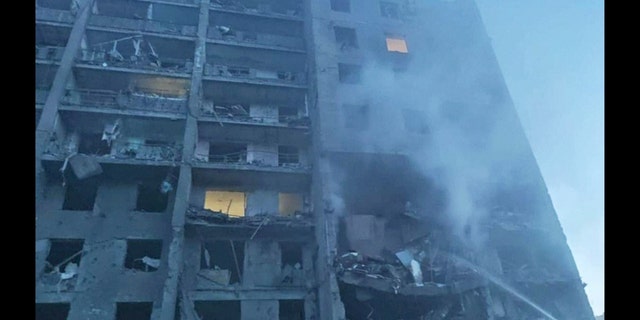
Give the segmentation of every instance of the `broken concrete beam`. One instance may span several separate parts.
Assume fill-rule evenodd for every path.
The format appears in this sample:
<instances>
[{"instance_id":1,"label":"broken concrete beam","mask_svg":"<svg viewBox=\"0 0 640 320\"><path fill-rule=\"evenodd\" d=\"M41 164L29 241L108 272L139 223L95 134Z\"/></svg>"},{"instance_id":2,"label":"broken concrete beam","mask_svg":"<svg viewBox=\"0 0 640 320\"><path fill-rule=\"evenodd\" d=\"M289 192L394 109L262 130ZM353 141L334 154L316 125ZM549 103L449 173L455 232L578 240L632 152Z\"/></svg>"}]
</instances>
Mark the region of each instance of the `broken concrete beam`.
<instances>
[{"instance_id":1,"label":"broken concrete beam","mask_svg":"<svg viewBox=\"0 0 640 320\"><path fill-rule=\"evenodd\" d=\"M95 158L82 154L76 154L69 159L69 163L76 177L80 180L84 179L101 174L103 171L100 165Z\"/></svg>"}]
</instances>

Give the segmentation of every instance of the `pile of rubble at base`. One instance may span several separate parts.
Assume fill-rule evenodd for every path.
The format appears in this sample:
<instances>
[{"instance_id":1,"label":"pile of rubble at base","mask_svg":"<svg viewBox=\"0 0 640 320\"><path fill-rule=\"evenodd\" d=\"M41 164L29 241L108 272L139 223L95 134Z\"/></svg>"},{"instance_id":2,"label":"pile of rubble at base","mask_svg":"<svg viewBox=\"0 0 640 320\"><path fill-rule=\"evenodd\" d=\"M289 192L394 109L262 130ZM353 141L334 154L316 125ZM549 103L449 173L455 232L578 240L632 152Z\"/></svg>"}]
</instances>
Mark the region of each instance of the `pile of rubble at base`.
<instances>
[{"instance_id":1,"label":"pile of rubble at base","mask_svg":"<svg viewBox=\"0 0 640 320\"><path fill-rule=\"evenodd\" d=\"M403 250L396 252L394 257L376 258L352 251L341 255L335 259L334 266L339 280L347 284L370 288L381 291L407 295L444 295L458 293L486 285L486 280L480 276L473 270L456 262L449 254L432 247L428 236L412 243Z\"/></svg>"}]
</instances>

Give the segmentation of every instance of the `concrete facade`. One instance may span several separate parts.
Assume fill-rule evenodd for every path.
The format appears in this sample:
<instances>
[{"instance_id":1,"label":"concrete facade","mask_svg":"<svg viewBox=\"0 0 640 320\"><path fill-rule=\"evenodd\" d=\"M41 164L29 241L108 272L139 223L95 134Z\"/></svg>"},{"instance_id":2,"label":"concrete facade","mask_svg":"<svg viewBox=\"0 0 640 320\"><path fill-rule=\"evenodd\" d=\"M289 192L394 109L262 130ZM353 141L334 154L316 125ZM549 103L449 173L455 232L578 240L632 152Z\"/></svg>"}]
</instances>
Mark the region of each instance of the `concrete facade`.
<instances>
[{"instance_id":1,"label":"concrete facade","mask_svg":"<svg viewBox=\"0 0 640 320\"><path fill-rule=\"evenodd\" d=\"M477 10L472 0L441 1L299 0L37 0L36 15L36 319L265 319L309 320L384 319L594 319L576 267L536 163L520 124ZM213 210L205 207L208 190L244 194ZM280 193L302 194L302 201L286 216L279 212ZM229 216L233 201L242 201L243 215ZM529 298L532 304L513 294L514 290Z\"/></svg>"}]
</instances>

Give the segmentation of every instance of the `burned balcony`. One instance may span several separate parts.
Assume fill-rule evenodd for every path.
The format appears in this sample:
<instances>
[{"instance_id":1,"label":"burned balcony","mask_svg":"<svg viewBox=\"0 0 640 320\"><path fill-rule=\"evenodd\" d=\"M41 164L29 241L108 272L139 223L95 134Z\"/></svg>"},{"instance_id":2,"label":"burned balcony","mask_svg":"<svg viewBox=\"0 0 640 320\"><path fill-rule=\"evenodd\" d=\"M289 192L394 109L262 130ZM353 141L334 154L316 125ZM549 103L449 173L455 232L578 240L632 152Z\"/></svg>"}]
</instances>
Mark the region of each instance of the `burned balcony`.
<instances>
[{"instance_id":1,"label":"burned balcony","mask_svg":"<svg viewBox=\"0 0 640 320\"><path fill-rule=\"evenodd\" d=\"M197 161L209 163L213 168L240 169L262 169L267 171L271 168L286 168L292 170L304 170L308 169L308 165L299 152L297 153L284 153L277 146L271 145L265 145L252 143L248 144L209 142L201 139L196 148L194 159Z\"/></svg>"},{"instance_id":2,"label":"burned balcony","mask_svg":"<svg viewBox=\"0 0 640 320\"><path fill-rule=\"evenodd\" d=\"M84 155L100 163L132 163L138 162L153 165L171 165L181 159L182 146L177 143L184 129L184 124L168 119L152 119L140 117L132 117L120 118L116 115L106 114L96 117L96 115L87 113L62 111L61 120L46 149L44 155L52 160L64 160L78 154Z\"/></svg>"},{"instance_id":3,"label":"burned balcony","mask_svg":"<svg viewBox=\"0 0 640 320\"><path fill-rule=\"evenodd\" d=\"M88 31L87 36L87 46L80 49L76 58L78 63L104 67L111 67L171 73L186 74L192 72L193 66L192 60L194 49L194 42L153 36L133 35L112 32L96 31Z\"/></svg>"},{"instance_id":4,"label":"burned balcony","mask_svg":"<svg viewBox=\"0 0 640 320\"><path fill-rule=\"evenodd\" d=\"M41 60L39 61L43 61L54 62L52 61L58 62L62 60L62 56L65 48L62 46L56 46L36 45L36 61Z\"/></svg>"},{"instance_id":5,"label":"burned balcony","mask_svg":"<svg viewBox=\"0 0 640 320\"><path fill-rule=\"evenodd\" d=\"M187 109L187 97L182 98L166 97L155 94L149 94L142 92L134 92L129 90L123 91L99 90L77 89L79 90L67 90L65 95L61 100L61 104L65 106L71 106L85 108L109 109L125 111L131 110L136 111L178 114L185 114Z\"/></svg>"},{"instance_id":6,"label":"burned balcony","mask_svg":"<svg viewBox=\"0 0 640 320\"><path fill-rule=\"evenodd\" d=\"M244 0L212 0L210 5L213 10L228 12L232 12L267 17L288 19L295 18L300 18L303 14L301 4L295 1L271 1L271 2Z\"/></svg>"},{"instance_id":7,"label":"burned balcony","mask_svg":"<svg viewBox=\"0 0 640 320\"><path fill-rule=\"evenodd\" d=\"M267 47L294 50L304 50L304 39L300 37L272 34L256 31L239 29L239 27L221 24L212 24L208 30L208 38L213 40L222 41L226 43L235 44L254 45L258 47Z\"/></svg>"},{"instance_id":8,"label":"burned balcony","mask_svg":"<svg viewBox=\"0 0 640 320\"><path fill-rule=\"evenodd\" d=\"M301 115L297 108L293 107L281 107L265 105L251 104L253 105L225 103L215 104L211 101L204 101L201 105L201 115L205 117L214 117L217 121L235 123L258 124L278 126L299 127L309 127L310 121L308 116Z\"/></svg>"},{"instance_id":9,"label":"burned balcony","mask_svg":"<svg viewBox=\"0 0 640 320\"><path fill-rule=\"evenodd\" d=\"M187 230L195 233L206 239L228 239L243 240L264 239L299 240L305 239L310 240L313 238L313 216L309 213L299 213L291 216L287 216L272 214L260 214L252 216L232 216L219 211L214 211L194 206L190 206L186 213L186 222L188 226Z\"/></svg>"},{"instance_id":10,"label":"burned balcony","mask_svg":"<svg viewBox=\"0 0 640 320\"><path fill-rule=\"evenodd\" d=\"M216 78L222 78L238 80L251 80L259 82L268 82L286 84L303 85L306 83L305 74L301 72L297 72L278 70L261 69L235 65L215 64L206 64L204 74L206 76Z\"/></svg>"},{"instance_id":11,"label":"burned balcony","mask_svg":"<svg viewBox=\"0 0 640 320\"><path fill-rule=\"evenodd\" d=\"M160 3L155 3L139 1L107 0L98 0L96 6L95 13L91 16L89 22L90 26L95 27L114 28L168 35L193 37L197 36L198 10L194 7L179 6Z\"/></svg>"}]
</instances>

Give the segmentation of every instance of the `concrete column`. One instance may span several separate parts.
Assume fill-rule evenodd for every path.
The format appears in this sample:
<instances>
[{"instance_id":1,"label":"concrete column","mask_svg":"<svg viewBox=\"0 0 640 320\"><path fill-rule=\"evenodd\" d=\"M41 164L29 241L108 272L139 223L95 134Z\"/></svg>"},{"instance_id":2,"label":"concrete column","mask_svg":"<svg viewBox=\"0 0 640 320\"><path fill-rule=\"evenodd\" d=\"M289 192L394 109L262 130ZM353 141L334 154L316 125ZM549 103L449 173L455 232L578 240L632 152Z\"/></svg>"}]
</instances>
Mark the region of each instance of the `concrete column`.
<instances>
[{"instance_id":1,"label":"concrete column","mask_svg":"<svg viewBox=\"0 0 640 320\"><path fill-rule=\"evenodd\" d=\"M41 162L41 158L55 125L59 102L64 93L67 82L72 70L74 59L82 41L91 11L95 0L84 0L81 4L78 12L67 43L63 53L62 58L43 108L36 130L36 204L41 200L44 184L44 175Z\"/></svg>"},{"instance_id":2,"label":"concrete column","mask_svg":"<svg viewBox=\"0 0 640 320\"><path fill-rule=\"evenodd\" d=\"M172 219L173 237L169 250L168 265L168 275L165 283L162 302L161 320L173 320L175 316L175 311L179 289L178 285L183 266L184 229L185 215L191 191L192 179L191 164L196 146L198 133L197 118L201 97L203 67L206 59L206 34L209 17L209 0L201 0L199 16L198 33L194 55L194 64L189 94L188 109L183 146L182 163L180 170Z\"/></svg>"}]
</instances>

